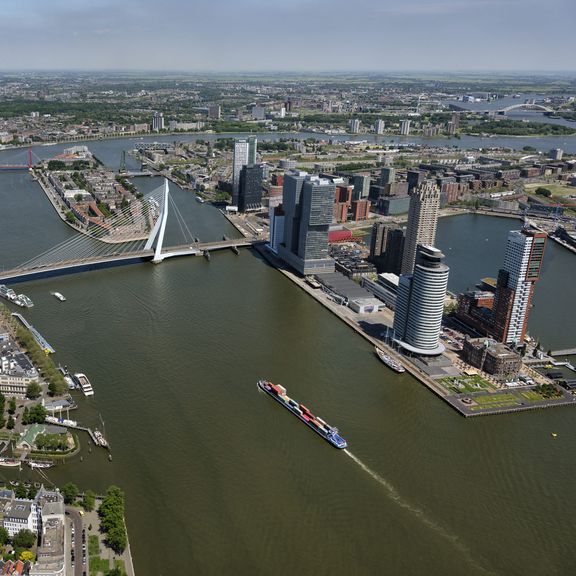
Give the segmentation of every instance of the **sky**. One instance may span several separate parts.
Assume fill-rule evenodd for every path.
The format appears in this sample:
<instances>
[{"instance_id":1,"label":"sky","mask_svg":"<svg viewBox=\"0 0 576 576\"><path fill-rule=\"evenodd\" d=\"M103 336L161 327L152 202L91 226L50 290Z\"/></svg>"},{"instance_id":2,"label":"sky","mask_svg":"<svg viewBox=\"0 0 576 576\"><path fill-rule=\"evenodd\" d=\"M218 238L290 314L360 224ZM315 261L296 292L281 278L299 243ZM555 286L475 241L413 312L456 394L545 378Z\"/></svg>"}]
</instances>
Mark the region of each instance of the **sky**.
<instances>
[{"instance_id":1,"label":"sky","mask_svg":"<svg viewBox=\"0 0 576 576\"><path fill-rule=\"evenodd\" d=\"M576 0L358 0L0 0L0 70L42 69L208 71L487 71L574 70Z\"/></svg>"}]
</instances>

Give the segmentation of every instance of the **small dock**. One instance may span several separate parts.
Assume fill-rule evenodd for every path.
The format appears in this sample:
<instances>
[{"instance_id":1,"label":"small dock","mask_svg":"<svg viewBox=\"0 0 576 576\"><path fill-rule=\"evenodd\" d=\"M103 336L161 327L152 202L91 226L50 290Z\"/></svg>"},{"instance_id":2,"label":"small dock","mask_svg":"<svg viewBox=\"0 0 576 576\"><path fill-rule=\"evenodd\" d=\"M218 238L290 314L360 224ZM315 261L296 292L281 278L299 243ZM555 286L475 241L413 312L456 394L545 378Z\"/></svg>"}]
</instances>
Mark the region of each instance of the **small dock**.
<instances>
[{"instance_id":1,"label":"small dock","mask_svg":"<svg viewBox=\"0 0 576 576\"><path fill-rule=\"evenodd\" d=\"M31 333L38 344L46 353L55 353L55 350L37 330L20 314L16 312L12 312L12 316L16 317Z\"/></svg>"},{"instance_id":2,"label":"small dock","mask_svg":"<svg viewBox=\"0 0 576 576\"><path fill-rule=\"evenodd\" d=\"M553 351L550 352L550 356L554 357L563 356L567 356L576 355L576 348L572 348L570 349L565 349L561 350Z\"/></svg>"},{"instance_id":3,"label":"small dock","mask_svg":"<svg viewBox=\"0 0 576 576\"><path fill-rule=\"evenodd\" d=\"M77 425L75 426L63 422L59 422L52 425L63 427L74 430L81 430L87 433L90 437L95 446L105 448L109 450L110 448L108 443L106 441L106 445L102 445L98 440L93 430L87 427Z\"/></svg>"}]
</instances>

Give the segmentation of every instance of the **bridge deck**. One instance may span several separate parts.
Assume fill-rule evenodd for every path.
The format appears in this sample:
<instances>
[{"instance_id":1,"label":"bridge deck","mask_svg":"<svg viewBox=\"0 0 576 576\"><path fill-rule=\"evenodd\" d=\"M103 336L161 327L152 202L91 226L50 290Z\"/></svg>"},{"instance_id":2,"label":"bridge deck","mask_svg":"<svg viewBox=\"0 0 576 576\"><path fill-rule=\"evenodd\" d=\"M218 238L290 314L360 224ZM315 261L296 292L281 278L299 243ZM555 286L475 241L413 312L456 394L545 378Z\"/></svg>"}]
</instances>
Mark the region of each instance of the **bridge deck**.
<instances>
[{"instance_id":1,"label":"bridge deck","mask_svg":"<svg viewBox=\"0 0 576 576\"><path fill-rule=\"evenodd\" d=\"M14 283L70 274L148 261L152 260L154 256L154 250L150 249L124 253L70 260L43 266L37 266L30 268L21 267L0 272L0 283ZM161 255L165 258L181 256L193 256L208 251L250 246L254 243L259 241L243 239L239 239L166 247L162 249Z\"/></svg>"}]
</instances>

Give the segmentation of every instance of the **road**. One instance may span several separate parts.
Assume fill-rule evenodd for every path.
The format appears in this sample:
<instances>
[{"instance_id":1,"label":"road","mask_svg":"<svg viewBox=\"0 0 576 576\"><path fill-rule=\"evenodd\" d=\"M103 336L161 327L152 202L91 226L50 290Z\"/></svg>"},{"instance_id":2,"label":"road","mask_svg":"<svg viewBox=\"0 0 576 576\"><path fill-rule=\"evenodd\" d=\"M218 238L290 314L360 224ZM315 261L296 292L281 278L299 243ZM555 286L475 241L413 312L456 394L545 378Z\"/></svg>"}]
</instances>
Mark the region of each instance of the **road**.
<instances>
[{"instance_id":1,"label":"road","mask_svg":"<svg viewBox=\"0 0 576 576\"><path fill-rule=\"evenodd\" d=\"M82 518L77 508L66 506L66 514L72 522L74 529L74 546L75 562L73 574L75 576L83 576L83 573L88 573L88 554L86 549L86 564L83 568L82 561ZM71 569L71 558L69 554L66 560L66 567Z\"/></svg>"}]
</instances>

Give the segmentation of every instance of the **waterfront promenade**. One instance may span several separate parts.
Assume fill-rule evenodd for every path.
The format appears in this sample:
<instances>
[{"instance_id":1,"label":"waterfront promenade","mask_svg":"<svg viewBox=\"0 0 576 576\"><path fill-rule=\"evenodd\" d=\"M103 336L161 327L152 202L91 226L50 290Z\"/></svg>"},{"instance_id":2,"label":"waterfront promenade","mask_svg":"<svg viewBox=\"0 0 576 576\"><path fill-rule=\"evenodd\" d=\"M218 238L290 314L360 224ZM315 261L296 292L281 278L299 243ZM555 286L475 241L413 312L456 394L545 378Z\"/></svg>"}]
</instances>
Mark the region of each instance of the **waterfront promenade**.
<instances>
[{"instance_id":1,"label":"waterfront promenade","mask_svg":"<svg viewBox=\"0 0 576 576\"><path fill-rule=\"evenodd\" d=\"M561 406L576 406L576 397L565 391L559 398L537 400L530 397L528 387L515 389L481 390L470 392L451 392L436 379L425 372L408 357L399 355L374 334L382 335L393 323L393 313L388 309L367 315L359 315L346 306L335 303L323 290L312 288L307 282L271 253L263 244L253 246L257 252L286 277L330 311L362 337L372 344L386 350L389 355L403 364L407 372L436 395L465 417L473 417L502 414ZM478 401L488 397L495 402L487 405Z\"/></svg>"}]
</instances>

